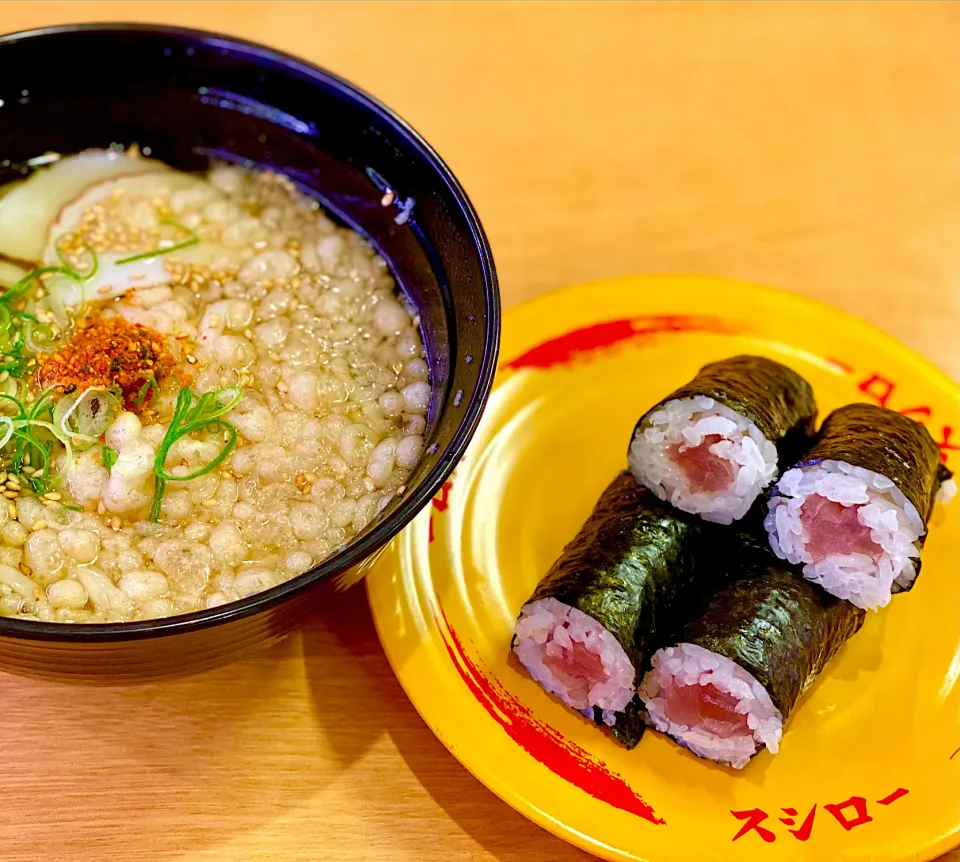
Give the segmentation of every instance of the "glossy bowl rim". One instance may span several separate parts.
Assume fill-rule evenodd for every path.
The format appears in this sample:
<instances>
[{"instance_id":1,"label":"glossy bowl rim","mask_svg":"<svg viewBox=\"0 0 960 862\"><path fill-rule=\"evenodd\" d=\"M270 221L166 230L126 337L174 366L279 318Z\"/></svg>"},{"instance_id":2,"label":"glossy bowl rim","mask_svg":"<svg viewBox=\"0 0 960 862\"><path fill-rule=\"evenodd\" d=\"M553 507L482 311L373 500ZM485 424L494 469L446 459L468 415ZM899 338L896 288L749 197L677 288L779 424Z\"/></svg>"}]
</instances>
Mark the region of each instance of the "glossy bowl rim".
<instances>
[{"instance_id":1,"label":"glossy bowl rim","mask_svg":"<svg viewBox=\"0 0 960 862\"><path fill-rule=\"evenodd\" d=\"M114 643L187 633L246 618L279 605L320 582L349 570L381 549L425 507L455 469L475 431L491 391L499 350L501 319L499 288L492 250L475 209L459 181L431 145L392 109L348 80L316 64L277 49L238 37L194 28L145 23L101 22L36 28L0 35L0 46L67 34L143 32L229 47L248 57L254 64L264 58L331 88L380 118L411 145L447 186L469 227L471 241L480 258L486 304L486 328L483 354L479 363L477 385L451 441L434 467L388 518L318 566L279 585L225 605L181 615L134 622L76 624L33 621L0 617L0 637L28 640L88 643Z\"/></svg>"}]
</instances>

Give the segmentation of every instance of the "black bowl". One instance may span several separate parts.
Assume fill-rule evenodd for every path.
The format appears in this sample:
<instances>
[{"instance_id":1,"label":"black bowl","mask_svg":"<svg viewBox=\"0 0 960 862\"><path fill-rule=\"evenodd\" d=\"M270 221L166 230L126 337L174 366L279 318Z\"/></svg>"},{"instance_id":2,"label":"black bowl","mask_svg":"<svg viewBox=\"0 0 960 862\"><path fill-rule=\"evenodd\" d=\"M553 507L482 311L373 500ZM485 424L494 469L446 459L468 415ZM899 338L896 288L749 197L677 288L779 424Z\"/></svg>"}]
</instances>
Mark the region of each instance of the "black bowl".
<instances>
[{"instance_id":1,"label":"black bowl","mask_svg":"<svg viewBox=\"0 0 960 862\"><path fill-rule=\"evenodd\" d=\"M408 491L356 540L312 570L280 586L215 609L152 621L89 625L52 624L0 618L0 670L72 682L122 684L187 674L227 663L282 636L304 618L308 588L331 576L343 575L375 554L426 505L455 467L475 429L488 396L496 366L500 321L498 286L491 251L473 207L449 169L415 131L381 103L330 72L265 47L204 32L157 26L101 24L55 28L0 36L0 184L23 176L25 162L47 151L63 153L137 143L148 154L183 170L203 170L213 158L281 171L316 198L337 218L368 237L390 264L397 281L419 310L434 390L424 456L410 480ZM400 201L415 199L408 223L396 224ZM395 191L396 204L384 206L381 201L388 188Z\"/></svg>"}]
</instances>

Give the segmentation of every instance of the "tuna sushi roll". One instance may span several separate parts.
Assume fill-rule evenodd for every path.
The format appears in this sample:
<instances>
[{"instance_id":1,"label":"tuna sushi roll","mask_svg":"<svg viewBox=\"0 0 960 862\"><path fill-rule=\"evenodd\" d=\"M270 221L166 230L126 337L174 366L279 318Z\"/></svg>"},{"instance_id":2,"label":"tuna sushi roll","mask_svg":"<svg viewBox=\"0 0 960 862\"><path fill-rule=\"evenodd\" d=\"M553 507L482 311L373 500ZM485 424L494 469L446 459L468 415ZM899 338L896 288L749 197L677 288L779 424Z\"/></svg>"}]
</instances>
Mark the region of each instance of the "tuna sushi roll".
<instances>
[{"instance_id":1,"label":"tuna sushi roll","mask_svg":"<svg viewBox=\"0 0 960 862\"><path fill-rule=\"evenodd\" d=\"M790 463L802 452L813 429L817 411L812 388L799 374L776 362L759 356L738 356L704 366L694 379L646 412L636 425L628 453L628 465L637 481L682 510L719 524L729 524L742 518L763 490L776 478L779 463Z\"/></svg>"},{"instance_id":2,"label":"tuna sushi roll","mask_svg":"<svg viewBox=\"0 0 960 862\"><path fill-rule=\"evenodd\" d=\"M591 515L522 608L514 628L513 651L532 677L545 689L598 724L608 726L623 744L633 748L644 730L635 688L653 652L679 630L692 607L702 606L702 593L710 589L696 560L704 524L665 505L624 471L604 490Z\"/></svg>"},{"instance_id":3,"label":"tuna sushi roll","mask_svg":"<svg viewBox=\"0 0 960 862\"><path fill-rule=\"evenodd\" d=\"M742 574L746 575L719 592L700 616L687 625L679 639L656 652L639 692L647 711L647 722L699 756L741 769L761 749L777 753L784 724L801 696L843 644L861 627L866 612L823 592L768 554L757 554Z\"/></svg>"},{"instance_id":4,"label":"tuna sushi roll","mask_svg":"<svg viewBox=\"0 0 960 862\"><path fill-rule=\"evenodd\" d=\"M911 589L919 570L919 558L934 500L951 496L955 488L951 472L941 465L938 447L926 429L916 421L882 407L866 404L851 404L832 412L824 422L812 449L790 469L785 471L772 491L765 522L771 546L778 557L802 566L803 575L829 592L866 610L886 606L893 593Z\"/></svg>"}]
</instances>

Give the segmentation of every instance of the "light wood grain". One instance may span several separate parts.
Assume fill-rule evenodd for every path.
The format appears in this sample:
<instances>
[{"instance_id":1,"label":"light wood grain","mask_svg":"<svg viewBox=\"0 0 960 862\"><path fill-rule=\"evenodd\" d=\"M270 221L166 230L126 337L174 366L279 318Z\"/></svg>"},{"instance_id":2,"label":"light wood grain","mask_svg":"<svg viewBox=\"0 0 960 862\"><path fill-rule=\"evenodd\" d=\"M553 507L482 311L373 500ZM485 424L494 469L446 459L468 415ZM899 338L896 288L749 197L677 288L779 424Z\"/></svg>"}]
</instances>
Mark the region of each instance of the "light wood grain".
<instances>
[{"instance_id":1,"label":"light wood grain","mask_svg":"<svg viewBox=\"0 0 960 862\"><path fill-rule=\"evenodd\" d=\"M0 2L1 27L9 30L81 20L152 20L205 27L263 41L324 64L376 94L406 117L445 157L471 194L493 242L506 305L572 283L630 273L683 271L738 277L817 297L874 322L957 377L960 267L960 72L956 3L740 3L548 4L74 3ZM379 648L361 589L344 596L321 592L312 624L276 648L230 668L193 679L120 691L76 690L0 676L4 805L0 805L0 857L4 860L377 860L542 862L588 858L523 819L480 786L436 741L405 698Z\"/></svg>"}]
</instances>

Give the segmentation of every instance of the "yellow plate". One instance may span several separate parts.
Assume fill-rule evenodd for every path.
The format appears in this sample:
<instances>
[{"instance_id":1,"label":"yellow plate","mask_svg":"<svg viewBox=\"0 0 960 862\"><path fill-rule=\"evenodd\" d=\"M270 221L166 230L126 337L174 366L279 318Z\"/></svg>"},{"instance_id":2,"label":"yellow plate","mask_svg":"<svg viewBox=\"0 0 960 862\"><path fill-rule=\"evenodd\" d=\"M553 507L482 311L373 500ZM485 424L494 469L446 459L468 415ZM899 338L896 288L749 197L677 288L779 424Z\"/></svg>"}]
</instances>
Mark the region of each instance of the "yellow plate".
<instances>
[{"instance_id":1,"label":"yellow plate","mask_svg":"<svg viewBox=\"0 0 960 862\"><path fill-rule=\"evenodd\" d=\"M869 619L807 693L787 723L779 755L763 752L739 772L701 760L657 733L648 732L634 751L626 751L590 723L546 694L508 658L514 617L615 474L624 467L627 444L637 416L708 362L741 353L763 354L792 366L814 385L822 415L849 401L873 401L923 420L956 470L958 389L949 379L898 343L856 319L793 295L731 281L694 277L642 277L595 284L544 297L510 312L506 319L498 382L475 440L445 489L393 544L368 578L369 598L384 649L410 699L439 738L484 784L525 815L566 839L607 859L688 862L695 860L930 860L956 845L960 828L960 625L958 503L938 508L932 521L918 586Z\"/></svg>"}]
</instances>

